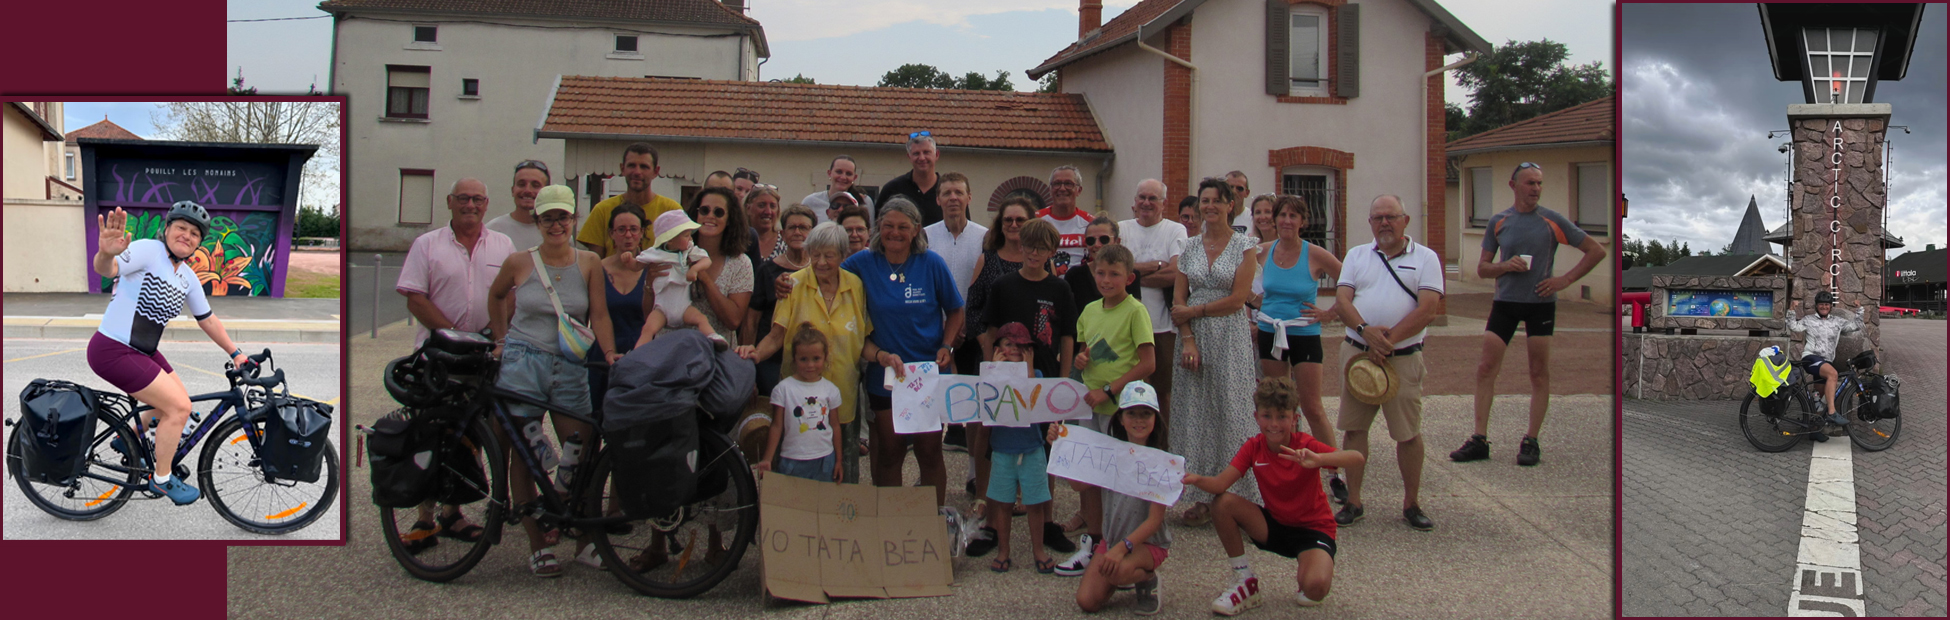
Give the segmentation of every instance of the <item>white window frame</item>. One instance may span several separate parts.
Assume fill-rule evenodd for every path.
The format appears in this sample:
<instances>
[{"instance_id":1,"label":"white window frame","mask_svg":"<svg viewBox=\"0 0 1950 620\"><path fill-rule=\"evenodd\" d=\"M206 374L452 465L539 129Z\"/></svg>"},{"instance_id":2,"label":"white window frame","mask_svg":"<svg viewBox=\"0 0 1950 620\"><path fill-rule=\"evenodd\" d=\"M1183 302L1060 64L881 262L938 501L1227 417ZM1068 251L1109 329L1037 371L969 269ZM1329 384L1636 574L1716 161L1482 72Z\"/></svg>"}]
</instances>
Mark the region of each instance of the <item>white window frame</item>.
<instances>
[{"instance_id":1,"label":"white window frame","mask_svg":"<svg viewBox=\"0 0 1950 620\"><path fill-rule=\"evenodd\" d=\"M425 23L416 23L409 26L410 30L404 49L411 50L438 51L442 49L439 40L439 24ZM433 28L435 32L434 41L417 41L418 29L423 28Z\"/></svg>"},{"instance_id":2,"label":"white window frame","mask_svg":"<svg viewBox=\"0 0 1950 620\"><path fill-rule=\"evenodd\" d=\"M76 179L76 162L74 153L64 153L65 167L65 176L66 180L72 181Z\"/></svg>"},{"instance_id":3,"label":"white window frame","mask_svg":"<svg viewBox=\"0 0 1950 620\"><path fill-rule=\"evenodd\" d=\"M1471 226L1478 228L1486 227L1489 220L1496 212L1494 193L1494 174L1491 166L1463 168L1464 187L1461 195L1468 203L1468 210ZM1477 177L1480 172L1482 183Z\"/></svg>"},{"instance_id":4,"label":"white window frame","mask_svg":"<svg viewBox=\"0 0 1950 620\"><path fill-rule=\"evenodd\" d=\"M1329 12L1325 7L1309 4L1299 4L1290 6L1287 25L1289 42L1288 63L1289 96L1330 96L1333 70L1330 60L1331 37ZM1299 49L1299 40L1294 31L1293 19L1299 16L1317 17L1319 34L1316 47L1318 74L1317 85L1307 85L1303 80L1293 77L1300 64L1292 55Z\"/></svg>"},{"instance_id":5,"label":"white window frame","mask_svg":"<svg viewBox=\"0 0 1950 620\"><path fill-rule=\"evenodd\" d=\"M461 94L457 97L460 99L473 100L477 100L481 98L480 93L479 78L463 78L462 83ZM467 86L469 82L473 82L475 88L475 92L471 94L467 92Z\"/></svg>"},{"instance_id":6,"label":"white window frame","mask_svg":"<svg viewBox=\"0 0 1950 620\"><path fill-rule=\"evenodd\" d=\"M1845 37L1852 51L1863 32L1873 33L1877 38L1877 45L1885 34L1874 28L1803 28L1803 52L1806 57L1806 69L1809 73L1816 103L1821 104L1846 103L1861 103L1867 92L1869 74L1873 69L1873 50L1840 52L1834 51L1837 40ZM1832 77L1832 61L1842 58L1850 59L1850 70L1841 78ZM1815 75L1814 68L1815 60L1817 56L1828 59L1831 75ZM1807 42L1819 31L1825 38L1825 50L1815 51ZM1854 77L1853 64L1858 60L1868 65L1861 77ZM1832 93L1833 82L1842 82L1841 101L1836 101Z\"/></svg>"},{"instance_id":7,"label":"white window frame","mask_svg":"<svg viewBox=\"0 0 1950 620\"><path fill-rule=\"evenodd\" d=\"M612 32L611 50L606 55L607 59L640 61L645 59L642 51L644 42L642 33ZM617 48L618 42L621 37L634 37L637 41L637 51L623 51Z\"/></svg>"},{"instance_id":8,"label":"white window frame","mask_svg":"<svg viewBox=\"0 0 1950 620\"><path fill-rule=\"evenodd\" d=\"M1575 204L1574 223L1586 233L1605 236L1609 236L1611 206L1613 198L1611 187L1611 167L1609 162L1582 162L1573 164L1573 173L1572 178L1573 188L1572 199ZM1592 200L1595 204L1588 203L1586 199L1585 174L1594 170L1599 178L1603 179L1602 189ZM1589 218L1593 211L1598 218L1594 221Z\"/></svg>"}]
</instances>

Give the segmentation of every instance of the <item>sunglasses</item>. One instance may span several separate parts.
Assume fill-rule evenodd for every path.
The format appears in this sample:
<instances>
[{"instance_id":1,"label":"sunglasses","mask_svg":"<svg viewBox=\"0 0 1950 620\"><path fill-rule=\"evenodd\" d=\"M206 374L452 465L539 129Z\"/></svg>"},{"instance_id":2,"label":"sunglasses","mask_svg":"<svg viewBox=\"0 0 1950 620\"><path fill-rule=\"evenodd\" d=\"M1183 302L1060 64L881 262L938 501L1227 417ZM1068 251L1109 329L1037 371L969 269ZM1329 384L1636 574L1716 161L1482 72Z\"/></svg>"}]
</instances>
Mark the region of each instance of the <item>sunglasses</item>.
<instances>
[{"instance_id":1,"label":"sunglasses","mask_svg":"<svg viewBox=\"0 0 1950 620\"><path fill-rule=\"evenodd\" d=\"M721 207L712 207L708 208L702 207L698 207L697 217L710 216L718 218L723 218L727 215L727 210Z\"/></svg>"},{"instance_id":2,"label":"sunglasses","mask_svg":"<svg viewBox=\"0 0 1950 620\"><path fill-rule=\"evenodd\" d=\"M1099 236L1084 236L1083 241L1086 246L1104 245L1108 245L1112 243L1112 237L1108 235L1101 235Z\"/></svg>"},{"instance_id":3,"label":"sunglasses","mask_svg":"<svg viewBox=\"0 0 1950 620\"><path fill-rule=\"evenodd\" d=\"M530 159L519 162L514 169L515 173L525 169L535 169L544 172L545 175L549 173L547 165L542 161Z\"/></svg>"},{"instance_id":4,"label":"sunglasses","mask_svg":"<svg viewBox=\"0 0 1950 620\"><path fill-rule=\"evenodd\" d=\"M931 137L931 131L922 130L924 131L919 131L908 134L909 139L913 139L923 137Z\"/></svg>"},{"instance_id":5,"label":"sunglasses","mask_svg":"<svg viewBox=\"0 0 1950 620\"><path fill-rule=\"evenodd\" d=\"M1511 180L1514 180L1520 171L1527 168L1533 168L1542 170L1542 166L1532 162L1522 162L1515 167L1512 172Z\"/></svg>"}]
</instances>

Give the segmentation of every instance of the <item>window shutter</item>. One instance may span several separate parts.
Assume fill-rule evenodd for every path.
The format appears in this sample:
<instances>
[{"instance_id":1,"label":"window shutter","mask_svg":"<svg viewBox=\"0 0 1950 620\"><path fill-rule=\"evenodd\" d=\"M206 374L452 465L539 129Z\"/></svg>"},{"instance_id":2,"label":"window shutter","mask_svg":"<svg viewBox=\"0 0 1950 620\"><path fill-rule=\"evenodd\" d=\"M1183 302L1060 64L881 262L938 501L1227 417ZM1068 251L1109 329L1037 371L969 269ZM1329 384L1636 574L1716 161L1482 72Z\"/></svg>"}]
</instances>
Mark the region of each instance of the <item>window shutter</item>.
<instances>
[{"instance_id":1,"label":"window shutter","mask_svg":"<svg viewBox=\"0 0 1950 620\"><path fill-rule=\"evenodd\" d=\"M1334 70L1334 94L1339 97L1348 98L1358 97L1360 81L1359 64L1360 4L1347 4L1338 8L1336 29L1338 62Z\"/></svg>"},{"instance_id":2,"label":"window shutter","mask_svg":"<svg viewBox=\"0 0 1950 620\"><path fill-rule=\"evenodd\" d=\"M1288 55L1290 26L1289 21L1288 0L1266 0L1266 60L1265 64L1266 94L1284 97L1290 93Z\"/></svg>"}]
</instances>

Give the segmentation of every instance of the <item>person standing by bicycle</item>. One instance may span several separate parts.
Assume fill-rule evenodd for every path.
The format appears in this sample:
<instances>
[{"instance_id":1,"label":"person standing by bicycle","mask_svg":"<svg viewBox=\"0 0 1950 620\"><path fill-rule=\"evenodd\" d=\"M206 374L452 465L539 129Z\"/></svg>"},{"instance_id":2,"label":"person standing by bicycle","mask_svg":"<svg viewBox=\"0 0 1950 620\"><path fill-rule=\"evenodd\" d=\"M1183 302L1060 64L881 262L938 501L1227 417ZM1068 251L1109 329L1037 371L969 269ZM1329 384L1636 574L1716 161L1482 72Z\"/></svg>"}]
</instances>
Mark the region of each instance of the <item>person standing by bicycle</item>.
<instances>
[{"instance_id":1,"label":"person standing by bicycle","mask_svg":"<svg viewBox=\"0 0 1950 620\"><path fill-rule=\"evenodd\" d=\"M1859 331L1863 324L1859 306L1856 312L1834 313L1836 298L1831 292L1823 291L1815 296L1816 315L1797 319L1798 300L1791 301L1786 317L1786 325L1791 331L1807 333L1803 349L1803 361L1809 372L1816 372L1823 380L1822 398L1827 404L1828 423L1839 426L1847 426L1846 418L1836 412L1835 393L1839 375L1832 362L1840 334Z\"/></svg>"},{"instance_id":2,"label":"person standing by bicycle","mask_svg":"<svg viewBox=\"0 0 1950 620\"><path fill-rule=\"evenodd\" d=\"M180 314L186 302L203 332L240 367L249 362L210 308L197 273L187 262L208 233L210 217L204 207L188 200L175 203L165 217L161 239L132 240L127 228L128 215L119 206L111 213L98 216L99 248L91 263L94 271L104 277L117 278L112 298L86 351L90 367L96 374L136 400L153 408L150 417L156 418L155 465L148 491L167 495L177 506L193 503L201 496L199 490L172 476L175 453L193 406L184 384L157 346L166 324ZM118 439L111 447L125 454L129 451Z\"/></svg>"}]
</instances>

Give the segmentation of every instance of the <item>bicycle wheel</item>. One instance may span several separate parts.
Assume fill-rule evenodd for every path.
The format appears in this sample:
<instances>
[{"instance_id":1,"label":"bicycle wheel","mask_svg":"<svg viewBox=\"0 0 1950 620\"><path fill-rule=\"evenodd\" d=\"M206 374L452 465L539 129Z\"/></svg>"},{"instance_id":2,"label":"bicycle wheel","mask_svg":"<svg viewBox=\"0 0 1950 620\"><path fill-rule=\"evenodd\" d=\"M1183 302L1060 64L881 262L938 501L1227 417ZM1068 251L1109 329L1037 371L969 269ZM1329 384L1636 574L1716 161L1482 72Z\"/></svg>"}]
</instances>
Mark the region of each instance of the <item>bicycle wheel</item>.
<instances>
[{"instance_id":1,"label":"bicycle wheel","mask_svg":"<svg viewBox=\"0 0 1950 620\"><path fill-rule=\"evenodd\" d=\"M610 573L640 593L663 598L690 598L710 590L737 569L755 534L759 513L756 483L743 456L722 436L706 431L700 435L699 452L705 462L698 470L700 479L710 476L712 467L730 476L722 492L684 507L676 520L635 519L603 529L603 535L596 538L597 549ZM593 480L583 500L584 511L594 512L594 506L607 506L612 463L606 456L596 463Z\"/></svg>"},{"instance_id":2,"label":"bicycle wheel","mask_svg":"<svg viewBox=\"0 0 1950 620\"><path fill-rule=\"evenodd\" d=\"M1803 430L1800 425L1784 416L1769 416L1762 411L1757 394L1749 392L1741 404L1739 423L1743 434L1750 443L1762 452L1781 452L1789 449L1799 443ZM1803 415L1807 414L1807 404L1802 398L1792 399L1801 406Z\"/></svg>"},{"instance_id":3,"label":"bicycle wheel","mask_svg":"<svg viewBox=\"0 0 1950 620\"><path fill-rule=\"evenodd\" d=\"M26 430L24 425L16 425L8 441L6 453L7 465L17 485L30 502L48 514L65 520L84 521L100 519L121 509L136 489L145 484L138 457L125 455L111 448L112 439L121 439L124 446L141 446L134 432L119 421L110 418L98 423L98 430L88 449L87 464L83 472L125 481L119 484L110 483L99 479L80 476L66 486L37 483L27 479L21 460L21 434ZM109 466L119 467L125 471L117 471Z\"/></svg>"},{"instance_id":4,"label":"bicycle wheel","mask_svg":"<svg viewBox=\"0 0 1950 620\"><path fill-rule=\"evenodd\" d=\"M1837 411L1847 411L1848 423L1847 427L1852 443L1870 452L1886 450L1893 445L1900 430L1901 420L1900 416L1879 419L1872 421L1865 421L1859 416L1862 412L1853 393L1844 393L1837 404Z\"/></svg>"},{"instance_id":5,"label":"bicycle wheel","mask_svg":"<svg viewBox=\"0 0 1950 620\"><path fill-rule=\"evenodd\" d=\"M200 487L219 515L243 530L263 534L284 534L299 530L313 523L330 509L338 493L339 458L333 445L328 439L320 457L323 461L318 481L304 482L266 477L255 449L248 441L241 417L233 416L223 421L207 436L198 461ZM265 422L252 422L260 439L265 431Z\"/></svg>"},{"instance_id":6,"label":"bicycle wheel","mask_svg":"<svg viewBox=\"0 0 1950 620\"><path fill-rule=\"evenodd\" d=\"M416 532L414 526L420 522L439 529L435 517L442 514L446 506L429 501L418 508L379 507L382 533L394 558L410 574L419 579L435 582L449 582L469 572L500 539L507 499L504 458L500 447L481 419L470 422L464 437L474 447L477 458L485 454L485 467L490 489L482 490L489 498L457 506L464 523L477 524L483 528L478 539L472 542L450 536L443 530L436 534L423 530ZM444 462L445 474L466 479ZM421 517L422 509L430 516Z\"/></svg>"}]
</instances>

